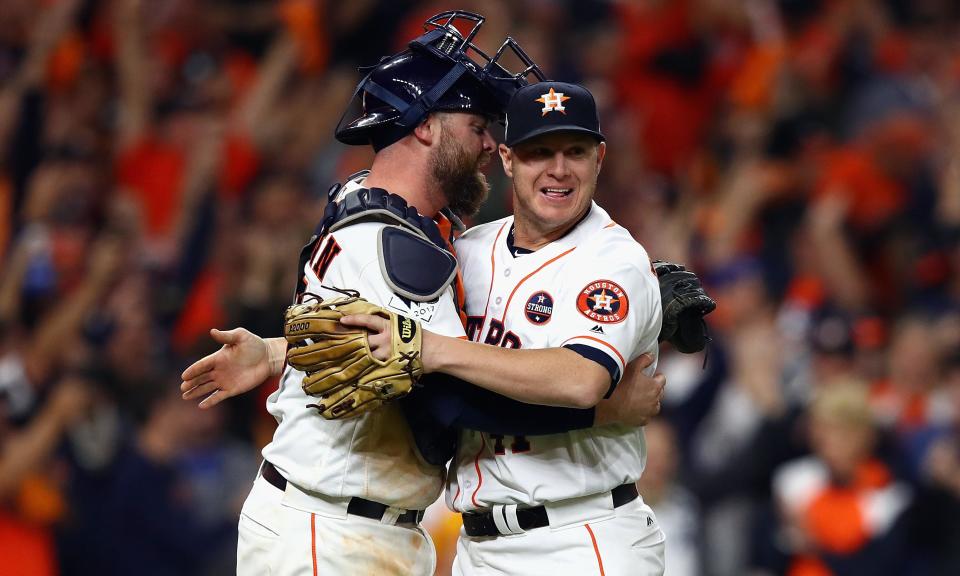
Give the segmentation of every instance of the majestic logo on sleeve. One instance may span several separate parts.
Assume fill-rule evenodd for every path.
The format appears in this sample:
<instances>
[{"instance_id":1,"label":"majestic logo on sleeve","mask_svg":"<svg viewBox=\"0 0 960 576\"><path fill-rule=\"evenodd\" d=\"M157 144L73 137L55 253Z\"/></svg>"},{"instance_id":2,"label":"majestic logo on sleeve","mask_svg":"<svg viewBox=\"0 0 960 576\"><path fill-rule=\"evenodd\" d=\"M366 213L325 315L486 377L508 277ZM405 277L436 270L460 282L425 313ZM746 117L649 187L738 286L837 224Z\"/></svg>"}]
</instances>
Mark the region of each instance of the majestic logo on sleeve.
<instances>
[{"instance_id":1,"label":"majestic logo on sleeve","mask_svg":"<svg viewBox=\"0 0 960 576\"><path fill-rule=\"evenodd\" d=\"M565 107L563 106L563 102L570 99L570 97L561 92L555 92L551 86L548 93L542 94L541 97L535 100L537 102L543 103L542 117L555 110L560 112L565 115Z\"/></svg>"},{"instance_id":2,"label":"majestic logo on sleeve","mask_svg":"<svg viewBox=\"0 0 960 576\"><path fill-rule=\"evenodd\" d=\"M539 325L545 324L550 320L553 310L553 299L551 295L544 291L539 291L530 296L525 307L525 314L528 320L533 323Z\"/></svg>"},{"instance_id":3,"label":"majestic logo on sleeve","mask_svg":"<svg viewBox=\"0 0 960 576\"><path fill-rule=\"evenodd\" d=\"M623 321L628 313L629 303L627 295L623 289L616 283L608 280L596 280L584 287L580 292L577 299L577 308L579 312L591 320L601 323L613 324Z\"/></svg>"}]
</instances>

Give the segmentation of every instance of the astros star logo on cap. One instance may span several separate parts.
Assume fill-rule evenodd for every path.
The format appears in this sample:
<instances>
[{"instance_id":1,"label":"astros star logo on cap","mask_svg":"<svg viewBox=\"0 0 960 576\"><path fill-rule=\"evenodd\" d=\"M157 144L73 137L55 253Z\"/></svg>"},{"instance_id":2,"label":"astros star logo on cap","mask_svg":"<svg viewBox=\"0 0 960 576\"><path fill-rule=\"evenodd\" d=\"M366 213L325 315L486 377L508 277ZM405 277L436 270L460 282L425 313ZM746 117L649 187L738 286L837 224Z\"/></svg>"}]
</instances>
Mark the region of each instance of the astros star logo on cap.
<instances>
[{"instance_id":1,"label":"astros star logo on cap","mask_svg":"<svg viewBox=\"0 0 960 576\"><path fill-rule=\"evenodd\" d=\"M541 97L534 101L544 103L542 111L542 116L544 116L555 109L565 115L565 108L562 103L570 98L569 96L565 96L563 92L555 92L554 88L551 87L548 93L542 94Z\"/></svg>"}]
</instances>

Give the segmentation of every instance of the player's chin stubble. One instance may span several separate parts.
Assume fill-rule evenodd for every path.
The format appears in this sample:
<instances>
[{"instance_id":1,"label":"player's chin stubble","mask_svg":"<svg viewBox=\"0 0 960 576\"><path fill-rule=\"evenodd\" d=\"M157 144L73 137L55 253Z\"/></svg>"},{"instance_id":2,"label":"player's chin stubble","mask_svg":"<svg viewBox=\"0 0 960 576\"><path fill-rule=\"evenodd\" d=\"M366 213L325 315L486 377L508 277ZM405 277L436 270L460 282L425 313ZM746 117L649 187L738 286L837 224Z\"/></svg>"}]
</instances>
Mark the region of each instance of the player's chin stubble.
<instances>
[{"instance_id":1,"label":"player's chin stubble","mask_svg":"<svg viewBox=\"0 0 960 576\"><path fill-rule=\"evenodd\" d=\"M479 169L485 162L484 156L472 159L454 138L446 132L443 136L443 144L437 148L431 160L431 171L433 176L440 185L448 202L448 206L458 217L468 217L476 214L489 192L489 186L484 174Z\"/></svg>"}]
</instances>

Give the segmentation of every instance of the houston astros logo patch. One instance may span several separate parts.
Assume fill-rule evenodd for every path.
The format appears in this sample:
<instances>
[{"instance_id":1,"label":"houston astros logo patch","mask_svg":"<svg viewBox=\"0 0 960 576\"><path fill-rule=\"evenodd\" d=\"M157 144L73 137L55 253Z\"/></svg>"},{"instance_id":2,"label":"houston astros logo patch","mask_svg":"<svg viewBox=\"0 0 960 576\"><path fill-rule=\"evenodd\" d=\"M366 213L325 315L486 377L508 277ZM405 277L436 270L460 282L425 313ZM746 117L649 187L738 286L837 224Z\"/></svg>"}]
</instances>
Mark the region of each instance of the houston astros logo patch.
<instances>
[{"instance_id":1,"label":"houston astros logo patch","mask_svg":"<svg viewBox=\"0 0 960 576\"><path fill-rule=\"evenodd\" d=\"M553 297L544 291L539 291L530 296L526 303L524 312L527 319L532 323L539 325L545 324L550 320L553 310Z\"/></svg>"},{"instance_id":2,"label":"houston astros logo patch","mask_svg":"<svg viewBox=\"0 0 960 576\"><path fill-rule=\"evenodd\" d=\"M570 97L561 92L555 92L551 86L548 93L542 94L541 97L535 100L537 102L543 103L542 116L544 116L548 113L555 110L565 114L565 107L563 106L563 102L570 99Z\"/></svg>"},{"instance_id":3,"label":"houston astros logo patch","mask_svg":"<svg viewBox=\"0 0 960 576\"><path fill-rule=\"evenodd\" d=\"M581 290L577 299L577 308L579 312L591 320L601 323L613 324L623 321L628 313L629 305L627 294L617 283L607 280L597 280L590 283Z\"/></svg>"}]
</instances>

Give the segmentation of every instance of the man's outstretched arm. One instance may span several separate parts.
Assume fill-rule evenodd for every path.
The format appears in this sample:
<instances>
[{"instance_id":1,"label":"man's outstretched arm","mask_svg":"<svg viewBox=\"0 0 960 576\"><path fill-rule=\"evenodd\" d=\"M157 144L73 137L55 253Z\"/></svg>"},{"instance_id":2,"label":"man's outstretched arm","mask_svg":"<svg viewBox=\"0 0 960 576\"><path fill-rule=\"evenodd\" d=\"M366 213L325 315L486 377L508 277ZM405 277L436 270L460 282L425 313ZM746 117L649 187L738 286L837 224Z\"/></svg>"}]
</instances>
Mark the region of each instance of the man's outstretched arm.
<instances>
[{"instance_id":1,"label":"man's outstretched arm","mask_svg":"<svg viewBox=\"0 0 960 576\"><path fill-rule=\"evenodd\" d=\"M210 333L213 339L223 345L219 350L195 362L182 373L182 399L189 400L201 399L199 407L206 410L225 399L251 390L273 376L279 375L283 369L287 343L283 337L264 339L242 328L226 331L212 329Z\"/></svg>"}]
</instances>

